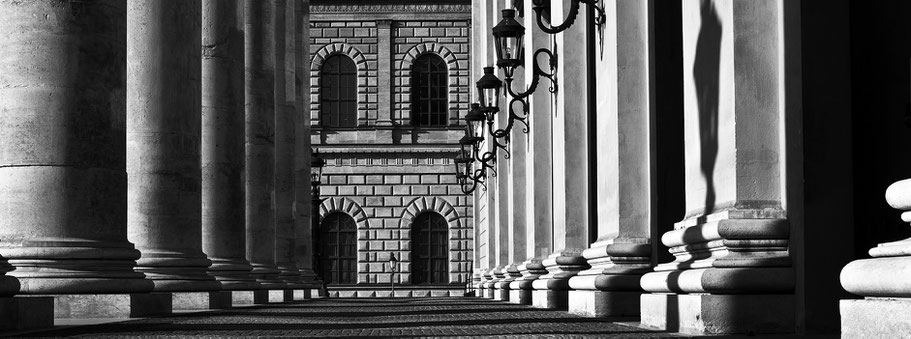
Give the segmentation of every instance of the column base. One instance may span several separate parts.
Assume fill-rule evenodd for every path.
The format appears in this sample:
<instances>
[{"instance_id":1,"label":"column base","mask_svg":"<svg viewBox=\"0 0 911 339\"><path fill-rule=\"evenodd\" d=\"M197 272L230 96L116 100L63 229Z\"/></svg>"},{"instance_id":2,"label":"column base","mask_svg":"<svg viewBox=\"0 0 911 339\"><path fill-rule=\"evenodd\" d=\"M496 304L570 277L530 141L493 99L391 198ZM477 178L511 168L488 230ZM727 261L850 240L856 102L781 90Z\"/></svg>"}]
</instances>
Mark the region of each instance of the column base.
<instances>
[{"instance_id":1,"label":"column base","mask_svg":"<svg viewBox=\"0 0 911 339\"><path fill-rule=\"evenodd\" d=\"M534 290L532 293L532 306L538 308L542 308L560 310L568 310L568 291L564 290Z\"/></svg>"},{"instance_id":2,"label":"column base","mask_svg":"<svg viewBox=\"0 0 911 339\"><path fill-rule=\"evenodd\" d=\"M20 330L44 328L49 328L54 326L54 301L52 297L5 297L0 299L0 330Z\"/></svg>"},{"instance_id":3,"label":"column base","mask_svg":"<svg viewBox=\"0 0 911 339\"><path fill-rule=\"evenodd\" d=\"M528 305L532 305L532 290L510 289L509 294L509 302L515 304Z\"/></svg>"},{"instance_id":4,"label":"column base","mask_svg":"<svg viewBox=\"0 0 911 339\"><path fill-rule=\"evenodd\" d=\"M197 310L220 309L227 309L232 307L232 293L229 291L219 291L215 292L174 292L172 300L172 310Z\"/></svg>"},{"instance_id":5,"label":"column base","mask_svg":"<svg viewBox=\"0 0 911 339\"><path fill-rule=\"evenodd\" d=\"M840 300L841 336L845 338L876 337L881 338L893 338L904 337L911 333L911 299L870 298L855 300Z\"/></svg>"},{"instance_id":6,"label":"column base","mask_svg":"<svg viewBox=\"0 0 911 339\"><path fill-rule=\"evenodd\" d=\"M569 313L575 314L588 317L638 317L640 313L640 300L641 292L625 292L609 291L587 290L571 290L568 295L568 309Z\"/></svg>"},{"instance_id":7,"label":"column base","mask_svg":"<svg viewBox=\"0 0 911 339\"><path fill-rule=\"evenodd\" d=\"M794 308L795 296L777 294L759 295L661 294L641 294L641 325L671 332L680 332L688 334L751 334L794 333L796 329Z\"/></svg>"},{"instance_id":8,"label":"column base","mask_svg":"<svg viewBox=\"0 0 911 339\"><path fill-rule=\"evenodd\" d=\"M230 291L232 294L232 305L236 306L241 305L245 305L264 304L268 303L269 299L268 290L253 290L251 291Z\"/></svg>"},{"instance_id":9,"label":"column base","mask_svg":"<svg viewBox=\"0 0 911 339\"><path fill-rule=\"evenodd\" d=\"M132 318L172 314L172 293L148 293L146 294L88 294L54 295L54 318L73 319L98 318Z\"/></svg>"}]
</instances>

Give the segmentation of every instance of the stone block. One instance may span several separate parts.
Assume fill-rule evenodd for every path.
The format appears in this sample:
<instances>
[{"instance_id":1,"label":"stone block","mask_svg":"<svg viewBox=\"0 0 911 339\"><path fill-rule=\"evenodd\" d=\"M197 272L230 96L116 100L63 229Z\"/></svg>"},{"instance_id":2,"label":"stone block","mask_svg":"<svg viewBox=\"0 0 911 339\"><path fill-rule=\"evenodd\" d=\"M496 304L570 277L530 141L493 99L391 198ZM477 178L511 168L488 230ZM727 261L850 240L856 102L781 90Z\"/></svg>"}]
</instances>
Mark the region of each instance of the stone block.
<instances>
[{"instance_id":1,"label":"stone block","mask_svg":"<svg viewBox=\"0 0 911 339\"><path fill-rule=\"evenodd\" d=\"M550 290L534 290L532 293L532 306L538 308L542 308L560 310L568 310L568 291Z\"/></svg>"},{"instance_id":2,"label":"stone block","mask_svg":"<svg viewBox=\"0 0 911 339\"><path fill-rule=\"evenodd\" d=\"M448 195L447 186L437 185L435 185L430 187L430 195Z\"/></svg>"},{"instance_id":3,"label":"stone block","mask_svg":"<svg viewBox=\"0 0 911 339\"><path fill-rule=\"evenodd\" d=\"M343 175L330 175L328 179L328 183L331 185L343 185L347 184L347 176Z\"/></svg>"},{"instance_id":4,"label":"stone block","mask_svg":"<svg viewBox=\"0 0 911 339\"><path fill-rule=\"evenodd\" d=\"M422 186L411 186L411 191L412 195L417 196L424 196L429 195L430 190L429 186L425 186L421 185Z\"/></svg>"},{"instance_id":5,"label":"stone block","mask_svg":"<svg viewBox=\"0 0 911 339\"><path fill-rule=\"evenodd\" d=\"M402 204L402 198L400 197L386 197L385 196L383 205L389 207L397 206L401 206ZM404 187L407 189L407 186Z\"/></svg>"},{"instance_id":6,"label":"stone block","mask_svg":"<svg viewBox=\"0 0 911 339\"><path fill-rule=\"evenodd\" d=\"M402 183L405 184L419 184L420 182L420 176L418 175L404 175L403 178Z\"/></svg>"},{"instance_id":7,"label":"stone block","mask_svg":"<svg viewBox=\"0 0 911 339\"><path fill-rule=\"evenodd\" d=\"M88 294L54 295L54 318L72 319L87 318L120 318L143 317L159 315L166 315L172 313L172 293L146 293L141 294Z\"/></svg>"},{"instance_id":8,"label":"stone block","mask_svg":"<svg viewBox=\"0 0 911 339\"><path fill-rule=\"evenodd\" d=\"M356 195L355 194L355 186L350 186L346 185L344 186L338 186L338 191L337 195L344 196Z\"/></svg>"},{"instance_id":9,"label":"stone block","mask_svg":"<svg viewBox=\"0 0 911 339\"><path fill-rule=\"evenodd\" d=\"M375 297L383 298L387 298L392 297L392 292L387 290L377 290L379 291L375 291Z\"/></svg>"},{"instance_id":10,"label":"stone block","mask_svg":"<svg viewBox=\"0 0 911 339\"><path fill-rule=\"evenodd\" d=\"M410 195L411 191L409 186L401 185L397 185L393 187L393 191L392 194L394 195L403 196Z\"/></svg>"},{"instance_id":11,"label":"stone block","mask_svg":"<svg viewBox=\"0 0 911 339\"><path fill-rule=\"evenodd\" d=\"M172 293L172 310L196 310L219 309L226 309L232 307L232 295L230 291L217 291L213 292L176 292Z\"/></svg>"},{"instance_id":12,"label":"stone block","mask_svg":"<svg viewBox=\"0 0 911 339\"><path fill-rule=\"evenodd\" d=\"M383 184L383 180L384 180L382 175L369 175L367 176L366 177L366 183L372 185L378 185Z\"/></svg>"},{"instance_id":13,"label":"stone block","mask_svg":"<svg viewBox=\"0 0 911 339\"><path fill-rule=\"evenodd\" d=\"M421 175L421 183L424 184L439 184L439 175Z\"/></svg>"},{"instance_id":14,"label":"stone block","mask_svg":"<svg viewBox=\"0 0 911 339\"><path fill-rule=\"evenodd\" d=\"M375 191L375 195L392 195L392 187L390 186L375 186L374 191Z\"/></svg>"},{"instance_id":15,"label":"stone block","mask_svg":"<svg viewBox=\"0 0 911 339\"><path fill-rule=\"evenodd\" d=\"M568 296L568 310L570 313L588 317L638 317L640 312L639 301L641 292L624 292L608 291L586 290L571 290Z\"/></svg>"},{"instance_id":16,"label":"stone block","mask_svg":"<svg viewBox=\"0 0 911 339\"><path fill-rule=\"evenodd\" d=\"M641 325L649 327L674 332L680 332L689 334L773 334L792 333L796 332L794 307L795 299L793 295L720 295L698 294L679 295L673 294L651 294L645 293L640 296L641 312Z\"/></svg>"},{"instance_id":17,"label":"stone block","mask_svg":"<svg viewBox=\"0 0 911 339\"><path fill-rule=\"evenodd\" d=\"M372 291L357 291L356 296L359 298L371 298L376 296L376 292Z\"/></svg>"},{"instance_id":18,"label":"stone block","mask_svg":"<svg viewBox=\"0 0 911 339\"><path fill-rule=\"evenodd\" d=\"M384 244L384 250L399 250L400 246L398 241L385 241Z\"/></svg>"},{"instance_id":19,"label":"stone block","mask_svg":"<svg viewBox=\"0 0 911 339\"><path fill-rule=\"evenodd\" d=\"M393 216L392 209L387 207L384 207L380 208L376 208L374 216L378 218L389 218Z\"/></svg>"},{"instance_id":20,"label":"stone block","mask_svg":"<svg viewBox=\"0 0 911 339\"><path fill-rule=\"evenodd\" d=\"M510 289L509 302L511 303L525 305L532 305L532 290L514 289Z\"/></svg>"},{"instance_id":21,"label":"stone block","mask_svg":"<svg viewBox=\"0 0 911 339\"><path fill-rule=\"evenodd\" d=\"M44 328L49 328L54 326L54 306L55 302L53 297L8 297L4 298L0 298L0 330L20 330Z\"/></svg>"},{"instance_id":22,"label":"stone block","mask_svg":"<svg viewBox=\"0 0 911 339\"><path fill-rule=\"evenodd\" d=\"M354 29L352 28L340 28L338 33L339 35L339 37L353 37L355 36Z\"/></svg>"},{"instance_id":23,"label":"stone block","mask_svg":"<svg viewBox=\"0 0 911 339\"><path fill-rule=\"evenodd\" d=\"M286 292L286 291L290 292L292 290L268 290L268 303L280 303L284 302L293 301L290 297Z\"/></svg>"},{"instance_id":24,"label":"stone block","mask_svg":"<svg viewBox=\"0 0 911 339\"><path fill-rule=\"evenodd\" d=\"M402 298L405 297L413 297L412 291L404 290L396 290L395 293L394 297Z\"/></svg>"},{"instance_id":25,"label":"stone block","mask_svg":"<svg viewBox=\"0 0 911 339\"><path fill-rule=\"evenodd\" d=\"M875 338L895 338L904 337L911 333L911 300L903 299L870 298L855 300L840 300L841 338L860 338L864 337Z\"/></svg>"},{"instance_id":26,"label":"stone block","mask_svg":"<svg viewBox=\"0 0 911 339\"><path fill-rule=\"evenodd\" d=\"M430 291L430 296L433 297L449 297L450 295L449 291L441 290L434 290Z\"/></svg>"},{"instance_id":27,"label":"stone block","mask_svg":"<svg viewBox=\"0 0 911 339\"><path fill-rule=\"evenodd\" d=\"M231 291L232 295L232 301L233 305L244 305L263 304L268 303L268 291L264 290L257 290L253 291Z\"/></svg>"},{"instance_id":28,"label":"stone block","mask_svg":"<svg viewBox=\"0 0 911 339\"><path fill-rule=\"evenodd\" d=\"M380 197L370 197L366 198L366 206L383 206L383 199Z\"/></svg>"},{"instance_id":29,"label":"stone block","mask_svg":"<svg viewBox=\"0 0 911 339\"><path fill-rule=\"evenodd\" d=\"M385 178L385 184L389 184L393 185L402 183L402 176L398 175L386 175Z\"/></svg>"}]
</instances>

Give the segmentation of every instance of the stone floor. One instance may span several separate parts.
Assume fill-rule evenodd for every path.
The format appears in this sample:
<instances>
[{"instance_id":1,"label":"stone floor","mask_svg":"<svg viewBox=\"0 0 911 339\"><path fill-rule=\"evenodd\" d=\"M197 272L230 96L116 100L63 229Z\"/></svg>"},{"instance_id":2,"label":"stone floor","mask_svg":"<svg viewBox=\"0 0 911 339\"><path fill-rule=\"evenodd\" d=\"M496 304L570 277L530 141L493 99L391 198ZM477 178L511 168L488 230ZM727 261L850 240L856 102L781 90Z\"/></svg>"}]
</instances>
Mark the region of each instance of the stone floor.
<instances>
[{"instance_id":1,"label":"stone floor","mask_svg":"<svg viewBox=\"0 0 911 339\"><path fill-rule=\"evenodd\" d=\"M294 337L352 337L359 336L407 337L438 336L577 337L641 338L675 336L671 333L651 331L620 322L579 317L559 311L544 310L483 299L462 297L438 298L376 299L315 299L301 302L248 307L200 313L190 313L87 326L60 326L51 330L19 334L32 337L51 336L86 336L90 337L111 336L157 336L180 337L192 336L225 337L285 336Z\"/></svg>"}]
</instances>

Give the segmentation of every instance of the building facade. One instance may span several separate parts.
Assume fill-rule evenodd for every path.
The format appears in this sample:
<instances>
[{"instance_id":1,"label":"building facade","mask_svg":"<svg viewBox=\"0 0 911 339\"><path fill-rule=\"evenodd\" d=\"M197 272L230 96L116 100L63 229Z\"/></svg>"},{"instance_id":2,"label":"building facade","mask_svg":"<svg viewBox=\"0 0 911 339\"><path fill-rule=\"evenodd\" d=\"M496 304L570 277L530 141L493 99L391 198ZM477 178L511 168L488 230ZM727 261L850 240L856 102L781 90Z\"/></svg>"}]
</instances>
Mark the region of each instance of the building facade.
<instances>
[{"instance_id":1,"label":"building facade","mask_svg":"<svg viewBox=\"0 0 911 339\"><path fill-rule=\"evenodd\" d=\"M473 201L456 182L453 163L464 128L463 117L469 106L470 74L469 22L471 9L468 1L407 1L393 4L385 1L313 1L310 10L310 95L311 143L327 161L321 193L325 200L319 212L323 218L321 241L325 247L320 261L324 281L328 282L333 294L372 296L379 290L386 294L391 280L398 285L402 295L462 295L469 278L473 255ZM399 272L393 275L388 262L392 254L399 262Z\"/></svg>"}]
</instances>

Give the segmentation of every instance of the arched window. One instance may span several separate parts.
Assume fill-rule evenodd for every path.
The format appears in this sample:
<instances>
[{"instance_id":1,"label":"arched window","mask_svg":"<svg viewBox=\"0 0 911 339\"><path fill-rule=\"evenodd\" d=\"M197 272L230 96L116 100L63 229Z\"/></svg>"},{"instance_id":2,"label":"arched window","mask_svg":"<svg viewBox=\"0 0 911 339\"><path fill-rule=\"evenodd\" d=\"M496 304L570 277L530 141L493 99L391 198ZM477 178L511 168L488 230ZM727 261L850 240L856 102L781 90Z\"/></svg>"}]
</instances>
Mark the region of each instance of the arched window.
<instances>
[{"instance_id":1,"label":"arched window","mask_svg":"<svg viewBox=\"0 0 911 339\"><path fill-rule=\"evenodd\" d=\"M356 127L357 120L357 72L355 64L348 56L334 55L326 59L321 67L319 79L320 87L320 125L330 127Z\"/></svg>"},{"instance_id":2,"label":"arched window","mask_svg":"<svg viewBox=\"0 0 911 339\"><path fill-rule=\"evenodd\" d=\"M446 62L440 57L433 54L424 54L416 59L412 66L411 73L411 121L413 126L446 126L448 118L448 76Z\"/></svg>"},{"instance_id":3,"label":"arched window","mask_svg":"<svg viewBox=\"0 0 911 339\"><path fill-rule=\"evenodd\" d=\"M448 275L449 271L449 260L448 225L446 220L436 212L427 212L419 215L413 220L411 230L412 234L411 277L413 284L426 284L449 283Z\"/></svg>"},{"instance_id":4,"label":"arched window","mask_svg":"<svg viewBox=\"0 0 911 339\"><path fill-rule=\"evenodd\" d=\"M320 273L325 283L352 284L356 283L357 273L357 255L356 222L352 217L344 213L336 212L323 217L320 227Z\"/></svg>"}]
</instances>

